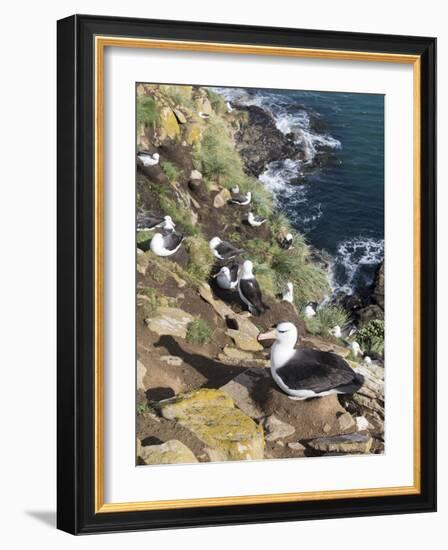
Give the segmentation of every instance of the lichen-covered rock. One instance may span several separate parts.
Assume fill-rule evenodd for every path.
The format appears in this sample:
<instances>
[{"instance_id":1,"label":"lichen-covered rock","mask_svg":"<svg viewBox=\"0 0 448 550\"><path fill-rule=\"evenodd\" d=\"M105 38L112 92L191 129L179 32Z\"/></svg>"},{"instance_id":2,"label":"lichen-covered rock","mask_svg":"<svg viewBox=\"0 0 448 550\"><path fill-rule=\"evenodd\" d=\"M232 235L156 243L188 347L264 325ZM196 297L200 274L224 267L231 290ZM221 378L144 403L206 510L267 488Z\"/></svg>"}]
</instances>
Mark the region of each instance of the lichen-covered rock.
<instances>
[{"instance_id":1,"label":"lichen-covered rock","mask_svg":"<svg viewBox=\"0 0 448 550\"><path fill-rule=\"evenodd\" d=\"M225 188L215 195L213 202L213 206L216 208L220 208L226 205L231 197L230 191Z\"/></svg>"},{"instance_id":2,"label":"lichen-covered rock","mask_svg":"<svg viewBox=\"0 0 448 550\"><path fill-rule=\"evenodd\" d=\"M187 123L184 135L184 138L188 145L195 145L201 143L202 132L200 124L196 123Z\"/></svg>"},{"instance_id":3,"label":"lichen-covered rock","mask_svg":"<svg viewBox=\"0 0 448 550\"><path fill-rule=\"evenodd\" d=\"M190 322L193 321L193 316L190 314L178 308L159 307L153 317L146 319L145 321L149 329L161 336L166 335L177 336L182 338L186 338L187 327Z\"/></svg>"},{"instance_id":4,"label":"lichen-covered rock","mask_svg":"<svg viewBox=\"0 0 448 550\"><path fill-rule=\"evenodd\" d=\"M198 462L198 460L189 448L181 442L177 440L170 440L162 444L156 445L142 446L140 441L138 439L137 452L137 456L146 464L163 464L186 463L193 463Z\"/></svg>"},{"instance_id":5,"label":"lichen-covered rock","mask_svg":"<svg viewBox=\"0 0 448 550\"><path fill-rule=\"evenodd\" d=\"M180 133L180 129L176 117L173 112L169 107L163 107L160 111L159 139L163 141L168 138L173 139L179 137Z\"/></svg>"},{"instance_id":6,"label":"lichen-covered rock","mask_svg":"<svg viewBox=\"0 0 448 550\"><path fill-rule=\"evenodd\" d=\"M373 441L370 435L364 435L357 433L344 435L318 438L308 441L307 445L316 451L327 453L359 454L369 453L371 449Z\"/></svg>"},{"instance_id":7,"label":"lichen-covered rock","mask_svg":"<svg viewBox=\"0 0 448 550\"><path fill-rule=\"evenodd\" d=\"M262 428L240 410L236 409L232 399L222 391L210 389L202 389L185 394L182 394L173 398L159 402L157 406L162 416L167 419L175 420L192 432L210 448L224 460L262 459L264 452L264 441Z\"/></svg>"}]
</instances>

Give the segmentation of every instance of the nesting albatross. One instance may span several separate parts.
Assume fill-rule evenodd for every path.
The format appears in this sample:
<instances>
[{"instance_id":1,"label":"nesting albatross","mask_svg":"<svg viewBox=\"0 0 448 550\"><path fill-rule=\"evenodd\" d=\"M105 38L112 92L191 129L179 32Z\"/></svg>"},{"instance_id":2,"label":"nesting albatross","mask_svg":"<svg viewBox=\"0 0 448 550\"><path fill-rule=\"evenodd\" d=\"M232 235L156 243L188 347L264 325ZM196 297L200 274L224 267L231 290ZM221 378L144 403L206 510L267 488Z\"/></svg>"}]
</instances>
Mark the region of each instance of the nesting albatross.
<instances>
[{"instance_id":1,"label":"nesting albatross","mask_svg":"<svg viewBox=\"0 0 448 550\"><path fill-rule=\"evenodd\" d=\"M170 216L166 215L162 216L155 215L149 212L137 213L137 231L150 231L155 229L161 227L166 230L174 230L175 224Z\"/></svg>"},{"instance_id":2,"label":"nesting albatross","mask_svg":"<svg viewBox=\"0 0 448 550\"><path fill-rule=\"evenodd\" d=\"M334 394L353 394L361 388L364 382L364 377L350 368L346 361L334 353L306 348L295 349L298 336L297 329L293 323L287 322L281 322L273 330L258 336L258 340L276 339L271 350L271 374L278 387L294 400L302 400Z\"/></svg>"},{"instance_id":3,"label":"nesting albatross","mask_svg":"<svg viewBox=\"0 0 448 550\"><path fill-rule=\"evenodd\" d=\"M258 283L253 274L253 263L249 260L245 260L241 268L241 273L238 282L238 289L241 300L246 304L251 314L259 315L265 312L266 307L263 303L261 291Z\"/></svg>"},{"instance_id":4,"label":"nesting albatross","mask_svg":"<svg viewBox=\"0 0 448 550\"><path fill-rule=\"evenodd\" d=\"M238 272L239 268L238 264L234 264L229 267L227 266L223 266L218 273L214 275L218 286L225 290L229 290L233 289L237 286L238 280Z\"/></svg>"},{"instance_id":5,"label":"nesting albatross","mask_svg":"<svg viewBox=\"0 0 448 550\"><path fill-rule=\"evenodd\" d=\"M231 197L229 200L230 203L238 205L243 206L250 204L252 197L252 195L250 191L246 193L232 193Z\"/></svg>"},{"instance_id":6,"label":"nesting albatross","mask_svg":"<svg viewBox=\"0 0 448 550\"><path fill-rule=\"evenodd\" d=\"M213 253L215 257L221 260L229 260L237 256L243 252L243 250L237 248L228 242L223 240L216 236L212 238L209 242L209 246Z\"/></svg>"},{"instance_id":7,"label":"nesting albatross","mask_svg":"<svg viewBox=\"0 0 448 550\"><path fill-rule=\"evenodd\" d=\"M156 233L152 239L150 243L150 248L152 252L158 256L164 257L173 255L180 247L185 237L185 236L174 231L164 231L161 233Z\"/></svg>"}]
</instances>

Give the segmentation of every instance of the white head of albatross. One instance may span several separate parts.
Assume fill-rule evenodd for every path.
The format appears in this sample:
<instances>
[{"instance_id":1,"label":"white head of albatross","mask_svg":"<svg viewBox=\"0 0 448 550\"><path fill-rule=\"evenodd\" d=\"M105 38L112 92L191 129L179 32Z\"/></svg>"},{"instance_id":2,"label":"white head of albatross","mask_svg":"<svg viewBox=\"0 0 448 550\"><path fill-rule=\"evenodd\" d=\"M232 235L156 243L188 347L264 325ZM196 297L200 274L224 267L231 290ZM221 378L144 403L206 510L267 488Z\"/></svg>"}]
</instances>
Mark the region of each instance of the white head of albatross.
<instances>
[{"instance_id":1,"label":"white head of albatross","mask_svg":"<svg viewBox=\"0 0 448 550\"><path fill-rule=\"evenodd\" d=\"M294 349L298 338L298 330L292 322L280 322L275 329L263 334L259 334L258 340L276 339L271 349L271 374L275 383L292 399L301 400L333 394L351 394L359 390L364 382L364 377L356 372L339 356L333 353L307 348Z\"/></svg>"},{"instance_id":2,"label":"white head of albatross","mask_svg":"<svg viewBox=\"0 0 448 550\"><path fill-rule=\"evenodd\" d=\"M172 219L171 216L167 215L165 216L164 217L164 221L162 225L162 228L166 230L174 230L175 228L175 224Z\"/></svg>"}]
</instances>

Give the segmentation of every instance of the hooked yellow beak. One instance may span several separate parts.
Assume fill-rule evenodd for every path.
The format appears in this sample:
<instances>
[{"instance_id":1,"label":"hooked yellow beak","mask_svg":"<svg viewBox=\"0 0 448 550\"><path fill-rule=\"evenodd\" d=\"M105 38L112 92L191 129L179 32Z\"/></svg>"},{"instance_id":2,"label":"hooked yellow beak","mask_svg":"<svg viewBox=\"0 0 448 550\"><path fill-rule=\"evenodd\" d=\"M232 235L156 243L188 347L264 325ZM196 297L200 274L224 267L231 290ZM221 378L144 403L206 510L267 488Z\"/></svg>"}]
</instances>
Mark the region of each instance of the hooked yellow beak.
<instances>
[{"instance_id":1,"label":"hooked yellow beak","mask_svg":"<svg viewBox=\"0 0 448 550\"><path fill-rule=\"evenodd\" d=\"M278 338L277 337L277 332L275 328L265 333L260 333L257 338L258 341L265 340L269 340Z\"/></svg>"}]
</instances>

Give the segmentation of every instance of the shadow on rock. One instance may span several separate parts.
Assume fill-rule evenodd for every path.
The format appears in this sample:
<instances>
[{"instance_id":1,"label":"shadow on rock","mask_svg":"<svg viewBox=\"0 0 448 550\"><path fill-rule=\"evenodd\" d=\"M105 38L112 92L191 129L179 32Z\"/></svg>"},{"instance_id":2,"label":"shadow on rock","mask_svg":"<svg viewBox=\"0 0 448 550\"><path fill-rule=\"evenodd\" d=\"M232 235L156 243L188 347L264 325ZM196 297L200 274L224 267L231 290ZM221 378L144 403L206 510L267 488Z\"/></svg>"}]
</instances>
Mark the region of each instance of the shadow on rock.
<instances>
[{"instance_id":1,"label":"shadow on rock","mask_svg":"<svg viewBox=\"0 0 448 550\"><path fill-rule=\"evenodd\" d=\"M218 388L239 374L245 371L248 367L244 365L240 366L227 365L197 353L192 353L182 348L176 340L171 336L164 335L160 337L158 341L154 344L154 347L164 347L170 355L181 357L184 362L192 367L208 381L201 386L207 388Z\"/></svg>"}]
</instances>

